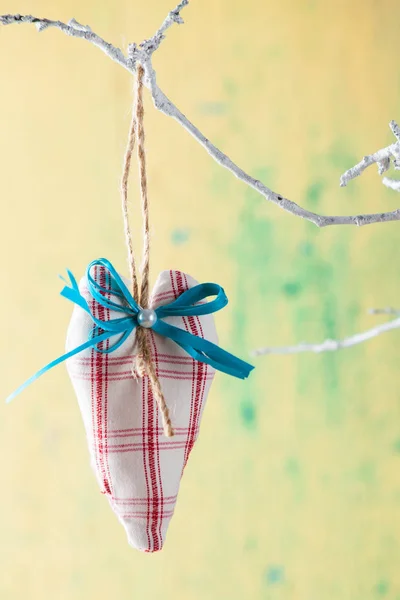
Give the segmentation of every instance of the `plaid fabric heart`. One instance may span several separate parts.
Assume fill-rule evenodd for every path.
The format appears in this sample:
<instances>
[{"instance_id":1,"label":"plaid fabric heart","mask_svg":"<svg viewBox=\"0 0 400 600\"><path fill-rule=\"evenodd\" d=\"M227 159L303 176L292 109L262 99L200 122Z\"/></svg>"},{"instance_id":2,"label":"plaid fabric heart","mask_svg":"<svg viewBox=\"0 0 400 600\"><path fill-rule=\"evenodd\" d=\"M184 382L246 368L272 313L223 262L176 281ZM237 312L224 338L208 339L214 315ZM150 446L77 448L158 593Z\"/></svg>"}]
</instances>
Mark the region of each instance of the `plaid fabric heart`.
<instances>
[{"instance_id":1,"label":"plaid fabric heart","mask_svg":"<svg viewBox=\"0 0 400 600\"><path fill-rule=\"evenodd\" d=\"M197 437L203 409L215 372L210 366L192 359L173 341L150 331L152 356L170 413L175 433L173 438L164 437L159 411L147 378L137 378L133 372L135 332L117 349L110 354L97 352L92 347L67 360L67 366L79 403L87 435L92 465L101 489L126 531L130 545L147 553L161 550L176 503L181 477ZM198 283L192 278L180 271L162 271L157 280L151 298L151 309L169 303ZM166 322L217 344L213 315L199 316L165 318ZM79 306L75 306L67 335L67 352L87 341L93 329L93 320ZM110 320L119 315L98 304L88 292L86 278L80 282L80 290L95 316L102 320ZM94 276L103 288L110 289L105 268L100 266L94 269ZM110 341L103 342L105 349Z\"/></svg>"}]
</instances>

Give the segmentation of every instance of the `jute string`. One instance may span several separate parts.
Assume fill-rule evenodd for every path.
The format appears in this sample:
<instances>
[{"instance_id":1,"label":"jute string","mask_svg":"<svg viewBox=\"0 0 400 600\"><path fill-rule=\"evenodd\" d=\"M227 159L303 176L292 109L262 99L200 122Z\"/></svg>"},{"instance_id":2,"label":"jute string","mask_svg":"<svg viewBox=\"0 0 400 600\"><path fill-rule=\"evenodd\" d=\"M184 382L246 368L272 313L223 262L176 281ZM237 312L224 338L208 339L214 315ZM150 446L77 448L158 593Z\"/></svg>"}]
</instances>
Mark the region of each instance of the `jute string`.
<instances>
[{"instance_id":1,"label":"jute string","mask_svg":"<svg viewBox=\"0 0 400 600\"><path fill-rule=\"evenodd\" d=\"M128 260L132 285L132 295L141 308L148 309L149 297L150 236L149 223L149 209L147 185L144 121L143 90L144 67L138 63L135 90L135 98L123 168L123 173L121 185L122 207L125 237L128 253ZM135 367L135 372L140 378L147 375L154 396L161 412L164 432L167 437L172 437L174 434L168 409L152 357L150 345L150 331L142 327L136 327L136 333L137 355ZM139 178L143 225L143 254L140 272L141 282L139 286L135 256L133 246L128 207L128 183L132 156L136 140L137 146L137 155L139 170Z\"/></svg>"}]
</instances>

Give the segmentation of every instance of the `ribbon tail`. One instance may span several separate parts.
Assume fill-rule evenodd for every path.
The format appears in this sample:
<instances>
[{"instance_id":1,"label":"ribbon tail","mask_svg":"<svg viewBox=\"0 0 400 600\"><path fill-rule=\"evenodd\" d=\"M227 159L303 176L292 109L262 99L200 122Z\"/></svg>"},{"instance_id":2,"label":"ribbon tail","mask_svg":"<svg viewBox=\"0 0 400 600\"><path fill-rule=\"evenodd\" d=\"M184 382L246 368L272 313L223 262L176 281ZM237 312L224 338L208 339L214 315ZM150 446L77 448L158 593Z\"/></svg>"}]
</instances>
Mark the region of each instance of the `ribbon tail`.
<instances>
[{"instance_id":1,"label":"ribbon tail","mask_svg":"<svg viewBox=\"0 0 400 600\"><path fill-rule=\"evenodd\" d=\"M38 371L8 396L5 403L9 403L27 387L45 373L54 367L75 355L78 354L86 349L96 346L100 342L104 341L114 335L114 332L106 332L93 338L81 345L52 361Z\"/></svg>"},{"instance_id":2,"label":"ribbon tail","mask_svg":"<svg viewBox=\"0 0 400 600\"><path fill-rule=\"evenodd\" d=\"M194 359L198 362L207 364L219 371L242 380L246 379L254 368L255 367L242 360L210 342L208 343L218 350L218 359L212 357L212 348L209 348L207 355L204 351L200 352L195 349L196 348L186 346L176 342L183 349Z\"/></svg>"},{"instance_id":3,"label":"ribbon tail","mask_svg":"<svg viewBox=\"0 0 400 600\"><path fill-rule=\"evenodd\" d=\"M166 323L159 319L153 327L153 330L162 335L173 340L194 359L200 362L205 363L222 372L240 379L246 379L254 368L253 366L219 347L215 344L172 325Z\"/></svg>"},{"instance_id":4,"label":"ribbon tail","mask_svg":"<svg viewBox=\"0 0 400 600\"><path fill-rule=\"evenodd\" d=\"M68 275L70 280L70 285L65 286L60 293L61 296L74 303L80 306L84 310L90 314L91 314L89 307L86 301L80 292L78 284L74 276L71 271L67 270ZM60 278L65 281L63 277Z\"/></svg>"}]
</instances>

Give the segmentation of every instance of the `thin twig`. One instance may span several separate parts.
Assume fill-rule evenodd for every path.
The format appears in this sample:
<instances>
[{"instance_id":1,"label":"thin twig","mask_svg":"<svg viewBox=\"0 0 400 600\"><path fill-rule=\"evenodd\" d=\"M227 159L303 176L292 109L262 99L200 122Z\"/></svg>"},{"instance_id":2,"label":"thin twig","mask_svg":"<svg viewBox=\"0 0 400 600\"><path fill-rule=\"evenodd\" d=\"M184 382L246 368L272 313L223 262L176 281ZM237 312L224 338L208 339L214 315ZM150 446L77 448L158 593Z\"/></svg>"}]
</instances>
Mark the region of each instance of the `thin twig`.
<instances>
[{"instance_id":1,"label":"thin twig","mask_svg":"<svg viewBox=\"0 0 400 600\"><path fill-rule=\"evenodd\" d=\"M400 140L400 128L398 124L393 120L392 120L389 125L394 135L399 142Z\"/></svg>"},{"instance_id":2,"label":"thin twig","mask_svg":"<svg viewBox=\"0 0 400 600\"><path fill-rule=\"evenodd\" d=\"M124 55L121 49L109 43L92 31L89 26L83 26L74 19L71 19L68 24L59 21L55 21L44 18L40 18L30 15L9 15L0 16L0 23L3 25L29 23L35 24L36 28L40 32L50 27L54 27L61 30L67 35L87 40L99 48L113 60L127 69L127 59Z\"/></svg>"},{"instance_id":3,"label":"thin twig","mask_svg":"<svg viewBox=\"0 0 400 600\"><path fill-rule=\"evenodd\" d=\"M184 7L188 5L188 0L182 0L167 16L154 36L144 41L138 46L134 44L130 45L127 56L118 48L107 42L93 31L89 26L83 26L73 19L67 24L60 21L55 21L30 15L22 16L18 14L0 16L0 23L4 25L24 23L34 23L39 31L52 27L58 28L68 35L85 39L98 47L113 60L132 73L136 69L137 60L144 66L146 75L145 85L150 89L156 109L173 118L201 144L215 161L268 200L291 214L309 221L319 227L325 227L333 225L355 225L360 226L375 223L380 223L400 220L400 209L389 212L343 216L330 216L322 215L306 210L294 202L273 191L260 181L249 175L213 144L208 139L171 101L159 87L156 80L156 74L152 64L152 55L159 47L165 36L166 31L173 23L183 23L180 13ZM342 178L342 184L359 175L368 165L378 162L381 171L386 170L391 154L397 161L398 141L390 147L372 155L348 171ZM399 128L395 123L392 127L394 134L398 137Z\"/></svg>"},{"instance_id":4,"label":"thin twig","mask_svg":"<svg viewBox=\"0 0 400 600\"><path fill-rule=\"evenodd\" d=\"M150 56L157 50L160 44L165 37L165 33L169 27L171 27L174 23L178 24L182 24L184 23L183 19L180 14L183 8L189 4L189 0L182 0L167 16L162 24L156 33L148 40L143 41L139 46Z\"/></svg>"},{"instance_id":5,"label":"thin twig","mask_svg":"<svg viewBox=\"0 0 400 600\"><path fill-rule=\"evenodd\" d=\"M295 346L271 347L259 348L251 353L255 356L271 354L279 354L284 355L308 352L318 353L335 351L357 345L380 335L385 332L400 328L400 317L390 321L379 325L368 330L340 340L327 339L321 343L311 344L313 343L301 343Z\"/></svg>"},{"instance_id":6,"label":"thin twig","mask_svg":"<svg viewBox=\"0 0 400 600\"><path fill-rule=\"evenodd\" d=\"M400 315L400 310L390 307L387 307L383 308L373 308L368 311L370 315L379 315L383 314L390 315Z\"/></svg>"},{"instance_id":7,"label":"thin twig","mask_svg":"<svg viewBox=\"0 0 400 600\"><path fill-rule=\"evenodd\" d=\"M391 178L385 177L382 179L382 183L387 187L395 191L400 192L400 180L393 179Z\"/></svg>"},{"instance_id":8,"label":"thin twig","mask_svg":"<svg viewBox=\"0 0 400 600\"><path fill-rule=\"evenodd\" d=\"M340 179L340 184L342 187L347 185L349 181L361 175L365 170L365 169L374 164L377 164L378 168L378 173L381 175L389 169L392 162L395 169L400 169L400 129L398 125L395 121L391 121L389 125L397 141L389 146L378 151L370 155L364 156L362 160L356 165L345 172ZM393 187L388 183L395 181L384 177L383 182L388 188L397 189Z\"/></svg>"}]
</instances>

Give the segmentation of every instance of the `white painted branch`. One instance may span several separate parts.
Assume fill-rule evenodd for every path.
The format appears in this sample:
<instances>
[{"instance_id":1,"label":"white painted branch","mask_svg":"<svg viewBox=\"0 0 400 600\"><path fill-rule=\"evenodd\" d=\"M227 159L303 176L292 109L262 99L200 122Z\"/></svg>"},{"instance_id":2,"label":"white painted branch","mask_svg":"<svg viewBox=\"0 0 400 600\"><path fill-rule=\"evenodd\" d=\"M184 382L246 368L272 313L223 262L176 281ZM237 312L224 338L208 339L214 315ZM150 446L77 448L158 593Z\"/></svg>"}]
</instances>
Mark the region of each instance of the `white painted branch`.
<instances>
[{"instance_id":1,"label":"white painted branch","mask_svg":"<svg viewBox=\"0 0 400 600\"><path fill-rule=\"evenodd\" d=\"M391 178L385 177L382 179L382 183L387 187L395 191L400 192L400 180L393 179Z\"/></svg>"},{"instance_id":2,"label":"white painted branch","mask_svg":"<svg viewBox=\"0 0 400 600\"><path fill-rule=\"evenodd\" d=\"M89 26L81 26L75 19L71 19L68 24L58 21L53 21L48 19L35 17L31 15L17 15L6 15L0 16L0 23L3 25L29 23L34 23L39 32L50 27L54 27L61 30L67 35L87 40L99 48L105 53L114 61L127 69L127 60L122 51L118 48L107 42L91 30Z\"/></svg>"},{"instance_id":3,"label":"white painted branch","mask_svg":"<svg viewBox=\"0 0 400 600\"><path fill-rule=\"evenodd\" d=\"M348 170L341 176L340 183L342 187L347 185L349 181L359 176L370 166L376 163L378 166L378 172L381 175L389 169L392 160L395 168L399 169L400 149L400 129L395 121L390 121L390 127L397 140L397 141L389 146L378 151L370 155L364 156L362 160L356 165ZM394 181L384 178L383 183L386 181Z\"/></svg>"},{"instance_id":4,"label":"white painted branch","mask_svg":"<svg viewBox=\"0 0 400 600\"><path fill-rule=\"evenodd\" d=\"M376 163L378 166L378 172L381 175L389 169L392 161L395 169L400 169L400 127L395 121L391 121L389 125L397 141L389 146L378 151L370 155L364 156L362 160L356 165L345 172L340 179L340 184L342 187L347 185L349 181L359 176L370 166ZM400 192L400 189L389 183L396 181L385 177L382 182L388 187Z\"/></svg>"},{"instance_id":5,"label":"white painted branch","mask_svg":"<svg viewBox=\"0 0 400 600\"><path fill-rule=\"evenodd\" d=\"M389 125L394 135L399 142L400 140L400 128L396 121L392 120Z\"/></svg>"},{"instance_id":6,"label":"white painted branch","mask_svg":"<svg viewBox=\"0 0 400 600\"><path fill-rule=\"evenodd\" d=\"M306 210L294 202L273 191L260 181L249 175L213 144L171 101L159 87L156 80L156 74L152 65L152 55L158 48L165 37L165 33L169 27L175 23L179 24L183 22L180 12L188 4L190 0L183 0L168 15L154 36L144 41L139 46L135 44L129 45L128 57L118 48L107 42L93 31L89 26L83 26L72 18L67 25L60 21L54 21L29 15L6 15L0 16L0 23L4 25L26 23L34 23L40 32L50 27L54 27L73 37L85 39L98 47L112 59L130 72L134 72L137 60L142 63L146 72L146 85L150 89L156 109L173 118L201 144L215 161L268 200L288 212L296 216L307 220L320 227L335 225L355 225L360 226L375 223L380 223L400 220L400 209L388 212L343 216L325 216ZM365 159L342 176L342 185L346 184L349 180L359 175L368 166L374 162L378 162L383 173L389 165L391 153L396 160L400 155L400 140L387 149L382 150ZM392 127L395 137L399 138L399 128L395 123Z\"/></svg>"},{"instance_id":7,"label":"white painted branch","mask_svg":"<svg viewBox=\"0 0 400 600\"><path fill-rule=\"evenodd\" d=\"M255 356L271 354L279 354L284 355L308 352L318 353L335 351L357 345L376 337L385 332L400 328L400 317L390 321L379 325L371 329L340 340L327 339L321 343L301 343L295 346L271 347L259 348L251 353Z\"/></svg>"},{"instance_id":8,"label":"white painted branch","mask_svg":"<svg viewBox=\"0 0 400 600\"><path fill-rule=\"evenodd\" d=\"M167 16L161 26L152 38L146 40L140 45L142 49L146 52L150 57L159 46L161 42L165 37L165 33L169 27L170 27L175 23L179 24L183 24L184 22L180 14L181 10L189 4L189 0L182 0Z\"/></svg>"},{"instance_id":9,"label":"white painted branch","mask_svg":"<svg viewBox=\"0 0 400 600\"><path fill-rule=\"evenodd\" d=\"M400 310L392 307L387 307L383 308L373 308L369 310L369 314L376 315L386 314L387 315L400 315Z\"/></svg>"}]
</instances>

